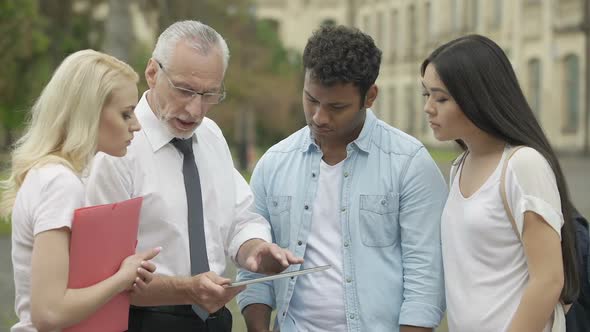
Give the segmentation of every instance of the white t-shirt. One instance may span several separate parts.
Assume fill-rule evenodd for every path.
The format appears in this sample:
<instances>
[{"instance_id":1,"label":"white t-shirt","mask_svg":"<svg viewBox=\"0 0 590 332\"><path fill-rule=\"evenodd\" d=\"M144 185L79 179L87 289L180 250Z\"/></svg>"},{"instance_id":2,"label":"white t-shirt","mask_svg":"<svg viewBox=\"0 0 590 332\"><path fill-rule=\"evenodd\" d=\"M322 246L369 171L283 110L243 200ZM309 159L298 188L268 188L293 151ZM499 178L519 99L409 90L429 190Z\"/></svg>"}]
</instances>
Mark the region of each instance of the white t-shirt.
<instances>
[{"instance_id":1,"label":"white t-shirt","mask_svg":"<svg viewBox=\"0 0 590 332\"><path fill-rule=\"evenodd\" d=\"M316 198L313 204L313 212L310 233L304 256L303 268L306 268L329 264L332 268L325 271L303 275L298 277L288 311L288 319L292 319L299 332L312 331L347 331L343 280L341 215L339 211L342 180L343 161L333 166L328 165L322 160L320 164L320 171Z\"/></svg>"},{"instance_id":2,"label":"white t-shirt","mask_svg":"<svg viewBox=\"0 0 590 332\"><path fill-rule=\"evenodd\" d=\"M458 187L461 167L456 174L442 216L442 247L449 330L455 332L499 332L507 329L519 304L528 280L527 264L523 246L515 234L504 208L501 198L499 185L503 162L507 155L507 148L495 171L477 191L468 198L464 197ZM529 211L537 213L560 235L563 219L559 194L554 173L545 158L534 149L526 147L517 151L509 161L506 174L506 191L509 204L519 232L522 236L524 212ZM550 321L543 331L550 331Z\"/></svg>"},{"instance_id":3,"label":"white t-shirt","mask_svg":"<svg viewBox=\"0 0 590 332\"><path fill-rule=\"evenodd\" d=\"M84 188L82 183L72 170L62 165L56 164L50 164L29 171L17 194L12 213L12 262L14 271L15 291L15 310L19 321L11 328L11 332L28 332L37 331L31 323L30 310L31 264L34 236L48 230L71 226L74 210L83 206L84 198Z\"/></svg>"}]
</instances>

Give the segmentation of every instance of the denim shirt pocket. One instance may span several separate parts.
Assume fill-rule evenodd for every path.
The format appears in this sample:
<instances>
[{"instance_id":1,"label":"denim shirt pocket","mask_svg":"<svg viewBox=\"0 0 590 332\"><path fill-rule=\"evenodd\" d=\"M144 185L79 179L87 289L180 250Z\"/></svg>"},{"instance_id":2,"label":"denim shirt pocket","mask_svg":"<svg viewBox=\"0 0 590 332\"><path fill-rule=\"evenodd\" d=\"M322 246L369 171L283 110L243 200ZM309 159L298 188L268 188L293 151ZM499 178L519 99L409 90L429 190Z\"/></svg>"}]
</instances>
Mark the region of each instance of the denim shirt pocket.
<instances>
[{"instance_id":1,"label":"denim shirt pocket","mask_svg":"<svg viewBox=\"0 0 590 332\"><path fill-rule=\"evenodd\" d=\"M395 193L390 193L387 195L360 195L360 208L359 212L360 216L360 230L362 243L370 247L383 247L392 246L397 240L399 227L398 222L399 198L399 194Z\"/></svg>"},{"instance_id":2,"label":"denim shirt pocket","mask_svg":"<svg viewBox=\"0 0 590 332\"><path fill-rule=\"evenodd\" d=\"M272 196L267 198L267 205L270 217L270 222L274 240L280 247L285 248L289 247L290 237L290 218L291 196Z\"/></svg>"}]
</instances>

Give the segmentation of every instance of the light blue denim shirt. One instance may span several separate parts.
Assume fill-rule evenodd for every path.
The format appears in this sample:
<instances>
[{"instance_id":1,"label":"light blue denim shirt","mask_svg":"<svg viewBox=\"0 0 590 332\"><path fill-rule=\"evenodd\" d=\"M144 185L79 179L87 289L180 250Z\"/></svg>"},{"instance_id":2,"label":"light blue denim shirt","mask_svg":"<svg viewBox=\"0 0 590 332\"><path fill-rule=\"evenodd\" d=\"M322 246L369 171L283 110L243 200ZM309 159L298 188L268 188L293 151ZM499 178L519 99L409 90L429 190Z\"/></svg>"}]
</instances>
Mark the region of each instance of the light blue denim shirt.
<instances>
[{"instance_id":1,"label":"light blue denim shirt","mask_svg":"<svg viewBox=\"0 0 590 332\"><path fill-rule=\"evenodd\" d=\"M371 111L367 110L366 120L358 138L347 146L347 155L343 168L340 209L342 225L343 280L348 331L398 332L400 324L435 328L442 318L445 306L440 233L440 218L447 195L447 188L441 173L424 146L416 139L377 119ZM279 246L290 249L297 256L304 257L313 212L312 208L316 193L322 152L311 136L309 128L305 127L269 149L257 164L251 180L251 185L255 198L254 209L271 223L273 239ZM277 323L282 332L293 332L295 328L286 315L297 277L250 285L238 297L238 303L242 311L248 304L261 303L277 309ZM240 270L238 278L243 280L253 278L250 272ZM299 270L299 264L288 269Z\"/></svg>"}]
</instances>

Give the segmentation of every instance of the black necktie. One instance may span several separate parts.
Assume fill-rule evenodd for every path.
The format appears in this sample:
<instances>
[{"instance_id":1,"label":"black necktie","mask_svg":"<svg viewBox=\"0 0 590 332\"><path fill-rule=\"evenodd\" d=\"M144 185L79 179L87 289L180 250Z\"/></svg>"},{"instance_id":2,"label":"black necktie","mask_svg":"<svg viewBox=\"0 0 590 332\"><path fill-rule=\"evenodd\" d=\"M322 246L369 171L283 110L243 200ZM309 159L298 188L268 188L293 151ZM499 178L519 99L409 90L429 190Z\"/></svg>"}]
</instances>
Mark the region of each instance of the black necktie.
<instances>
[{"instance_id":1,"label":"black necktie","mask_svg":"<svg viewBox=\"0 0 590 332\"><path fill-rule=\"evenodd\" d=\"M191 276L209 271L209 267L205 240L203 211L202 194L198 169L195 160L192 147L192 139L182 139L174 138L171 142L183 155L183 175L187 201L188 215L188 228L190 252L191 272ZM193 309L204 321L207 317L208 313L200 307L193 305Z\"/></svg>"}]
</instances>

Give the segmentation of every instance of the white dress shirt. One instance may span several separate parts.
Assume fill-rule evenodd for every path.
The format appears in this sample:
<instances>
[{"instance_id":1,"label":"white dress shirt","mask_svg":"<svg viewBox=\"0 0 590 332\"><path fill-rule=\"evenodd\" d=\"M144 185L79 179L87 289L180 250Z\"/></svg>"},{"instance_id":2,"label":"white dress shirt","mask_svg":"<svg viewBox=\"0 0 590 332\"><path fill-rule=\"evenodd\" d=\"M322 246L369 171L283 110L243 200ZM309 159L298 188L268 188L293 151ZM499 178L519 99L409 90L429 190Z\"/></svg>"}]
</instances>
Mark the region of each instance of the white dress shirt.
<instances>
[{"instance_id":1,"label":"white dress shirt","mask_svg":"<svg viewBox=\"0 0 590 332\"><path fill-rule=\"evenodd\" d=\"M163 249L153 261L157 267L157 273L172 276L190 276L190 257L187 218L187 205L183 174L183 155L170 142L174 137L152 111L147 101L147 91L138 103L135 112L142 127L141 131L136 133L125 157L119 158L100 153L93 160L89 177L85 179L87 186L86 204L91 205L110 203L140 196L144 196L140 219L137 251L140 251L159 246ZM224 274L227 255L234 261L240 246L249 239L258 238L271 242L270 226L264 218L250 211L253 200L251 191L245 180L234 168L230 151L219 127L211 119L205 118L193 136L193 149L199 172L203 201L206 244L210 270L220 275Z\"/></svg>"}]
</instances>

